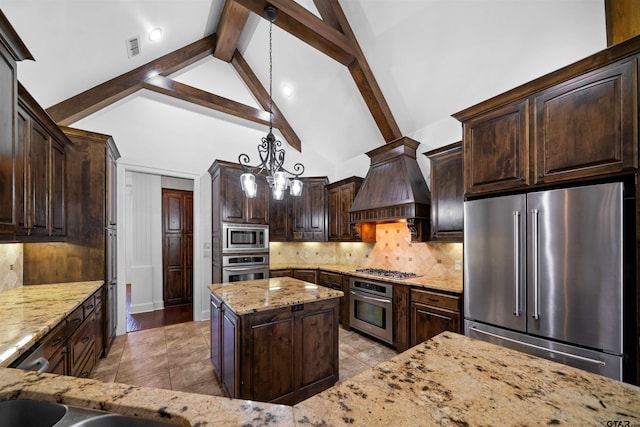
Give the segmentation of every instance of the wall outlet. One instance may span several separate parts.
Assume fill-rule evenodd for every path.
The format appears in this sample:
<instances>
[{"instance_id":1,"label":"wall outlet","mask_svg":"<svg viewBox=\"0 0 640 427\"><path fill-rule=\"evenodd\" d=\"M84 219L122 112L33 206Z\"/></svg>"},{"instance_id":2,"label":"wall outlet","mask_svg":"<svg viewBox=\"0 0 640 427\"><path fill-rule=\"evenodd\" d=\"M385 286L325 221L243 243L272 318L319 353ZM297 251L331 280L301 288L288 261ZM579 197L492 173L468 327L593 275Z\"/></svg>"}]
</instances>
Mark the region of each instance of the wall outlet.
<instances>
[{"instance_id":1,"label":"wall outlet","mask_svg":"<svg viewBox=\"0 0 640 427\"><path fill-rule=\"evenodd\" d=\"M461 264L461 260L456 260L455 259L454 268L456 271L460 271L462 268Z\"/></svg>"}]
</instances>

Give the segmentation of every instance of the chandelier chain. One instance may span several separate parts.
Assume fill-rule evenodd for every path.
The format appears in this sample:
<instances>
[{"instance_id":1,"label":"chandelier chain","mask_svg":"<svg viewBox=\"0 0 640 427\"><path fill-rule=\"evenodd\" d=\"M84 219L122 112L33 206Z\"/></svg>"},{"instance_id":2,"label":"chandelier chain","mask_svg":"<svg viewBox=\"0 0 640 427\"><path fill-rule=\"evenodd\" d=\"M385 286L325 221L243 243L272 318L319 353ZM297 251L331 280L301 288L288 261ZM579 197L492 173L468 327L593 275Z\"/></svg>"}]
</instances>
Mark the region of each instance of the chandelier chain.
<instances>
[{"instance_id":1,"label":"chandelier chain","mask_svg":"<svg viewBox=\"0 0 640 427\"><path fill-rule=\"evenodd\" d=\"M273 65L272 56L272 30L273 22L274 21L270 20L269 27L269 127L271 132L272 130L273 107L272 90L272 82L273 68L272 63Z\"/></svg>"}]
</instances>

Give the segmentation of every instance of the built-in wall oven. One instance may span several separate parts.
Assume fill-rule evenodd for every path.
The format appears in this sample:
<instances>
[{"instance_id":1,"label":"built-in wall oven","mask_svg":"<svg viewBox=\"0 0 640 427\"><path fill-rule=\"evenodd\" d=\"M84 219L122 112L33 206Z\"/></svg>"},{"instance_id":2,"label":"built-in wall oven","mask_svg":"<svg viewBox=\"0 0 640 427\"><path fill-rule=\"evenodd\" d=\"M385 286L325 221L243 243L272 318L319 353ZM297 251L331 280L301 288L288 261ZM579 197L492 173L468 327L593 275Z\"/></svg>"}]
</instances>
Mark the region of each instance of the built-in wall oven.
<instances>
[{"instance_id":1,"label":"built-in wall oven","mask_svg":"<svg viewBox=\"0 0 640 427\"><path fill-rule=\"evenodd\" d=\"M258 254L224 255L222 265L222 279L223 283L251 280L265 279L269 278L269 257L267 253L258 253Z\"/></svg>"},{"instance_id":2,"label":"built-in wall oven","mask_svg":"<svg viewBox=\"0 0 640 427\"><path fill-rule=\"evenodd\" d=\"M269 225L249 224L222 223L222 229L223 253L250 252L264 252L269 250Z\"/></svg>"},{"instance_id":3,"label":"built-in wall oven","mask_svg":"<svg viewBox=\"0 0 640 427\"><path fill-rule=\"evenodd\" d=\"M360 330L385 342L393 344L393 285L389 283L376 282L370 280L352 277L350 280L350 327Z\"/></svg>"}]
</instances>

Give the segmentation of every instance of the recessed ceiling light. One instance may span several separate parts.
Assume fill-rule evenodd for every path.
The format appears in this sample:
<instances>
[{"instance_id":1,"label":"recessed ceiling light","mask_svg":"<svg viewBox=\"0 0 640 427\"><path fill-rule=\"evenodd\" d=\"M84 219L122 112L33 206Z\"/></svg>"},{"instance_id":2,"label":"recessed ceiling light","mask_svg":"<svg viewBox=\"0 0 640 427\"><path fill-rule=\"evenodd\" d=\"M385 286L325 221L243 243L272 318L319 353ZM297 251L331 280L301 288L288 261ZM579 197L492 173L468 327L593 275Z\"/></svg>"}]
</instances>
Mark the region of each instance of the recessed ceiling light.
<instances>
[{"instance_id":1,"label":"recessed ceiling light","mask_svg":"<svg viewBox=\"0 0 640 427\"><path fill-rule=\"evenodd\" d=\"M286 97L291 97L293 94L293 89L290 85L285 83L286 84L282 84L281 88L282 94Z\"/></svg>"},{"instance_id":2,"label":"recessed ceiling light","mask_svg":"<svg viewBox=\"0 0 640 427\"><path fill-rule=\"evenodd\" d=\"M163 31L161 27L157 27L155 28L149 32L148 37L151 42L155 42L161 39L163 35Z\"/></svg>"}]
</instances>

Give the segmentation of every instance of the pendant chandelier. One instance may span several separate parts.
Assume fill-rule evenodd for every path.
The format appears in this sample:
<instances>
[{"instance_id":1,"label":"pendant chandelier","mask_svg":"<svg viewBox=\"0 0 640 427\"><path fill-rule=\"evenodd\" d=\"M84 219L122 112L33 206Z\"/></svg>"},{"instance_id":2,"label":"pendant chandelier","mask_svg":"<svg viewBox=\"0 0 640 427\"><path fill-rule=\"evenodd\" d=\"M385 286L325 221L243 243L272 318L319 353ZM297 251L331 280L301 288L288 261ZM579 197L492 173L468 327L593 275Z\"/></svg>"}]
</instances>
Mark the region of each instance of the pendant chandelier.
<instances>
[{"instance_id":1,"label":"pendant chandelier","mask_svg":"<svg viewBox=\"0 0 640 427\"><path fill-rule=\"evenodd\" d=\"M281 141L276 139L272 131L273 106L272 93L272 27L277 15L277 9L272 6L266 6L264 10L265 19L269 19L269 131L258 146L258 151L261 162L258 166L249 166L250 160L248 155L243 153L239 155L238 160L243 167L245 171L240 177L242 189L246 197L253 198L257 196L257 189L256 176L266 171L266 180L272 192L273 199L282 200L288 187L292 196L301 196L303 183L298 177L304 173L304 166L300 163L296 163L293 167L293 173L284 168L285 154Z\"/></svg>"}]
</instances>

